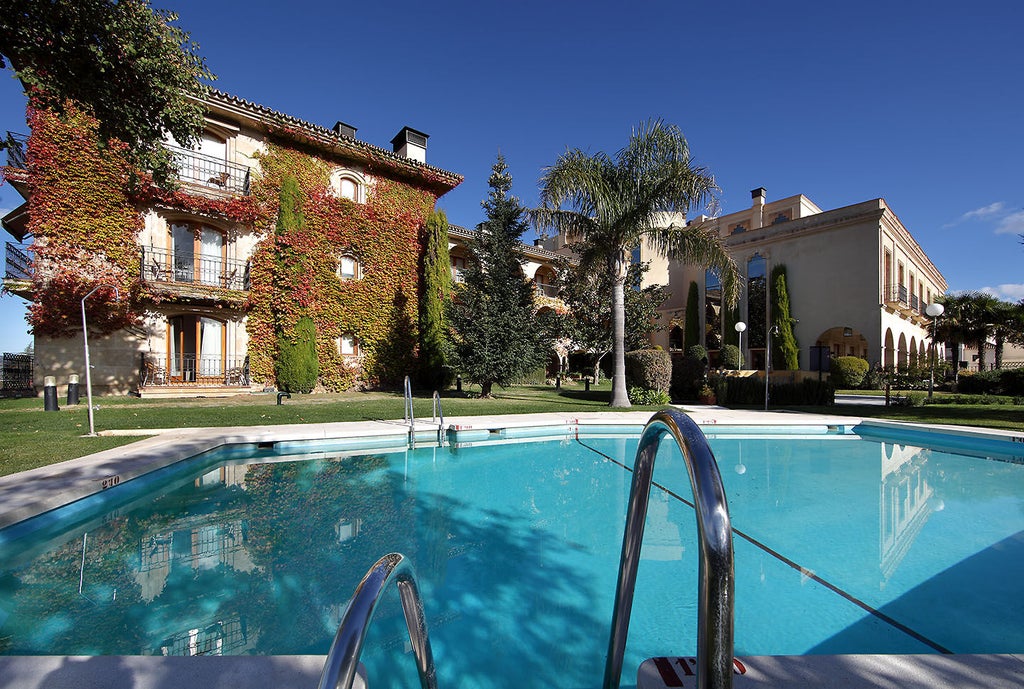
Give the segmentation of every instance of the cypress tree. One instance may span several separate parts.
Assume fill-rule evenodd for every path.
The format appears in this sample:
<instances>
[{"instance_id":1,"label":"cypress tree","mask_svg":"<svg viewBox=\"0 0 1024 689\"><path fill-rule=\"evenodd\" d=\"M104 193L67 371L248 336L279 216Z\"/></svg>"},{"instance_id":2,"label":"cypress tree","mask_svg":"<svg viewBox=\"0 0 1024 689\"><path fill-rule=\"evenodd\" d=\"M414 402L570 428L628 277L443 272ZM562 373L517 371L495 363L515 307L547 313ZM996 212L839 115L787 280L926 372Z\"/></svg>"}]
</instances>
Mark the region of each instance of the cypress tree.
<instances>
[{"instance_id":1,"label":"cypress tree","mask_svg":"<svg viewBox=\"0 0 1024 689\"><path fill-rule=\"evenodd\" d=\"M471 258L464 274L465 284L456 291L449 314L449 321L454 332L452 352L453 361L465 379L481 386L481 397L489 397L494 383L504 387L544 364L552 340L535 315L532 284L524 279L522 268L524 260L519 239L526 230L525 209L510 193L513 180L500 153L489 178L490 193L482 204L488 219L477 226L470 244Z\"/></svg>"},{"instance_id":2,"label":"cypress tree","mask_svg":"<svg viewBox=\"0 0 1024 689\"><path fill-rule=\"evenodd\" d=\"M773 355L773 361L776 368L787 370L799 370L799 347L793 331L794 320L791 316L785 265L780 264L773 267L771 273L771 285L772 311L774 318L774 325L778 325L778 333L772 337Z\"/></svg>"},{"instance_id":3,"label":"cypress tree","mask_svg":"<svg viewBox=\"0 0 1024 689\"><path fill-rule=\"evenodd\" d=\"M316 348L316 331L314 321L308 317L303 317L296 323L294 338L282 333L278 334L278 357L275 363L275 374L279 388L287 392L311 393L316 385L319 371Z\"/></svg>"},{"instance_id":4,"label":"cypress tree","mask_svg":"<svg viewBox=\"0 0 1024 689\"><path fill-rule=\"evenodd\" d=\"M700 344L699 322L699 291L696 281L691 281L689 287L687 301L685 309L684 342L683 350L687 351L694 345Z\"/></svg>"},{"instance_id":5,"label":"cypress tree","mask_svg":"<svg viewBox=\"0 0 1024 689\"><path fill-rule=\"evenodd\" d=\"M301 211L301 193L296 177L287 173L281 180L278 216L275 231L276 271L274 278L275 325L277 352L274 368L278 387L287 392L311 392L315 387L319 373L316 346L316 330L314 322L307 316L300 317L294 327L290 324L286 313L281 310L279 305L286 302L293 287L293 281L301 280L304 270L301 259L291 248L291 237L303 229L304 221Z\"/></svg>"},{"instance_id":6,"label":"cypress tree","mask_svg":"<svg viewBox=\"0 0 1024 689\"><path fill-rule=\"evenodd\" d=\"M451 272L448 242L448 222L444 211L435 211L429 216L425 225L424 249L419 316L419 379L420 385L428 389L444 388L450 381L450 371L445 355L446 333L445 305L449 300L451 292Z\"/></svg>"}]
</instances>

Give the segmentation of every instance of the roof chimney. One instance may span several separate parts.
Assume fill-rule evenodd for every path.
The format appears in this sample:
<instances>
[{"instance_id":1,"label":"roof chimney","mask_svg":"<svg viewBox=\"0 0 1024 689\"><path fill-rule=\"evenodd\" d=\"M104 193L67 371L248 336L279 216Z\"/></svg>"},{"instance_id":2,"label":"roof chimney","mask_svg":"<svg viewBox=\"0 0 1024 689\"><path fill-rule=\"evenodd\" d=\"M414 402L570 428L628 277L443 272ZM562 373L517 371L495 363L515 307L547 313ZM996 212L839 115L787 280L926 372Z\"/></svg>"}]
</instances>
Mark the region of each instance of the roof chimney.
<instances>
[{"instance_id":1,"label":"roof chimney","mask_svg":"<svg viewBox=\"0 0 1024 689\"><path fill-rule=\"evenodd\" d=\"M406 126L391 141L395 153L405 157L422 163L426 163L426 152L428 135Z\"/></svg>"},{"instance_id":2,"label":"roof chimney","mask_svg":"<svg viewBox=\"0 0 1024 689\"><path fill-rule=\"evenodd\" d=\"M353 126L340 121L339 121L334 125L333 130L335 133L345 137L355 139L357 128Z\"/></svg>"},{"instance_id":3,"label":"roof chimney","mask_svg":"<svg viewBox=\"0 0 1024 689\"><path fill-rule=\"evenodd\" d=\"M751 191L752 201L752 206L751 229L760 229L763 225L763 212L766 199L766 190L763 186Z\"/></svg>"}]
</instances>

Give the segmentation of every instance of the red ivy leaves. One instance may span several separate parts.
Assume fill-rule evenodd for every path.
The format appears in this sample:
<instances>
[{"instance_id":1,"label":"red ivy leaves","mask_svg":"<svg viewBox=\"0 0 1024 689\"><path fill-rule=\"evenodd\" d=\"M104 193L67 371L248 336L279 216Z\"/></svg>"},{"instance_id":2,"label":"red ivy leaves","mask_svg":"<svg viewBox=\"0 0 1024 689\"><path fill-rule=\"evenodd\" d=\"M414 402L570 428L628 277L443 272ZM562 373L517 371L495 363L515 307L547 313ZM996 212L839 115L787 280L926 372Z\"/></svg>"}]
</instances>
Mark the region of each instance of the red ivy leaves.
<instances>
[{"instance_id":1,"label":"red ivy leaves","mask_svg":"<svg viewBox=\"0 0 1024 689\"><path fill-rule=\"evenodd\" d=\"M337 352L335 338L344 333L353 333L359 341L368 383L393 383L411 371L416 347L419 230L437 198L433 194L401 182L376 177L370 186L365 205L329 195L331 165L303 151L272 144L260 159L263 175L253 188L253 194L276 213L279 182L287 171L295 176L302 191L303 230L276 238L271 229L252 259L248 326L252 371L267 380L272 380L276 327L292 328L301 316L309 315L317 325L321 380L324 389L345 389L354 385L356 372ZM341 254L351 254L359 260L363 277L356 280L340 280L335 272Z\"/></svg>"},{"instance_id":2,"label":"red ivy leaves","mask_svg":"<svg viewBox=\"0 0 1024 689\"><path fill-rule=\"evenodd\" d=\"M136 323L140 284L137 236L143 221L127 191L134 172L125 155L128 146L118 141L100 142L96 120L69 102L62 118L30 102L28 117L31 129L27 150L31 189L28 228L34 238L33 299L28 320L35 334L66 338L81 328L80 299L99 283L118 287L124 305L101 317L98 309L89 324L102 334Z\"/></svg>"}]
</instances>

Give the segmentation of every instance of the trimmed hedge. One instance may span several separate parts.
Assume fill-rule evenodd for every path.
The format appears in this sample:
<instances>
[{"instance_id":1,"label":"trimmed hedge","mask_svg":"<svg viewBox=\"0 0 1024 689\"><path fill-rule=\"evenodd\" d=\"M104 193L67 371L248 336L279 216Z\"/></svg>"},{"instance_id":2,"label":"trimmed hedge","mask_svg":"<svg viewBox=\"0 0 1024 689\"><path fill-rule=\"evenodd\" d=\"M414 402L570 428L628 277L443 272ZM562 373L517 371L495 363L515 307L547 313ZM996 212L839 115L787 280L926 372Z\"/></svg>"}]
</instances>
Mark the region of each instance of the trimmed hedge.
<instances>
[{"instance_id":1,"label":"trimmed hedge","mask_svg":"<svg viewBox=\"0 0 1024 689\"><path fill-rule=\"evenodd\" d=\"M835 389L857 389L861 387L868 372L869 368L868 362L861 358L853 356L842 356L831 360L830 379Z\"/></svg>"},{"instance_id":2,"label":"trimmed hedge","mask_svg":"<svg viewBox=\"0 0 1024 689\"><path fill-rule=\"evenodd\" d=\"M672 357L668 352L658 349L645 349L625 353L626 375L627 388L637 387L647 390L662 391L666 393L669 391L672 377Z\"/></svg>"},{"instance_id":3,"label":"trimmed hedge","mask_svg":"<svg viewBox=\"0 0 1024 689\"><path fill-rule=\"evenodd\" d=\"M999 369L984 371L967 375L961 373L956 386L957 393L972 394L1007 395L1012 396L1024 395L1024 368L1016 369Z\"/></svg>"},{"instance_id":4,"label":"trimmed hedge","mask_svg":"<svg viewBox=\"0 0 1024 689\"><path fill-rule=\"evenodd\" d=\"M770 405L817 406L830 406L834 404L835 387L828 381L820 381L810 379L797 383L774 383L769 386ZM764 405L765 387L763 378L752 377L720 377L715 386L719 404L736 405Z\"/></svg>"}]
</instances>

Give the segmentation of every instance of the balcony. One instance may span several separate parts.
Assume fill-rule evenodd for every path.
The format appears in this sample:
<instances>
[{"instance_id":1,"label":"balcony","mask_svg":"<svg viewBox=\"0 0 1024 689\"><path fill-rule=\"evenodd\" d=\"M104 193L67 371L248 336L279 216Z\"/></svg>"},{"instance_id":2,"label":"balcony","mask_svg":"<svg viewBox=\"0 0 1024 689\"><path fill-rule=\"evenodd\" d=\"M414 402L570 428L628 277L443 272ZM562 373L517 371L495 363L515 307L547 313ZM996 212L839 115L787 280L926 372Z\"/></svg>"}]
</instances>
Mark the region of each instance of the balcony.
<instances>
[{"instance_id":1,"label":"balcony","mask_svg":"<svg viewBox=\"0 0 1024 689\"><path fill-rule=\"evenodd\" d=\"M183 183L212 190L237 195L249 195L250 167L228 162L222 159L181 148L168 145L166 146L172 157L172 163L177 171L178 179Z\"/></svg>"},{"instance_id":2,"label":"balcony","mask_svg":"<svg viewBox=\"0 0 1024 689\"><path fill-rule=\"evenodd\" d=\"M536 295L541 296L555 298L559 298L559 289L556 285L537 283L535 285Z\"/></svg>"},{"instance_id":3,"label":"balcony","mask_svg":"<svg viewBox=\"0 0 1024 689\"><path fill-rule=\"evenodd\" d=\"M884 305L891 310L909 316L919 315L921 311L918 296L910 294L906 286L902 285L896 286L891 285L887 287L884 297Z\"/></svg>"},{"instance_id":4,"label":"balcony","mask_svg":"<svg viewBox=\"0 0 1024 689\"><path fill-rule=\"evenodd\" d=\"M250 289L249 272L249 262L218 257L206 257L190 253L175 253L165 249L143 248L141 252L141 273L144 281L152 283L163 283L198 286L229 290L244 291Z\"/></svg>"},{"instance_id":5,"label":"balcony","mask_svg":"<svg viewBox=\"0 0 1024 689\"><path fill-rule=\"evenodd\" d=\"M32 261L28 245L8 242L5 245L5 271L4 276L5 280L23 280L27 281L32 279L32 270L31 265Z\"/></svg>"},{"instance_id":6,"label":"balcony","mask_svg":"<svg viewBox=\"0 0 1024 689\"><path fill-rule=\"evenodd\" d=\"M26 149L28 137L24 134L20 134L8 131L5 143L7 150L7 159L6 166L19 169L27 169Z\"/></svg>"},{"instance_id":7,"label":"balcony","mask_svg":"<svg viewBox=\"0 0 1024 689\"><path fill-rule=\"evenodd\" d=\"M898 308L905 307L909 307L909 295L906 286L902 285L897 286L887 285L884 301L887 305L891 305Z\"/></svg>"},{"instance_id":8,"label":"balcony","mask_svg":"<svg viewBox=\"0 0 1024 689\"><path fill-rule=\"evenodd\" d=\"M149 352L141 355L139 374L139 389L143 390L155 388L236 387L246 387L250 385L248 356L231 357L218 354L209 354Z\"/></svg>"}]
</instances>

